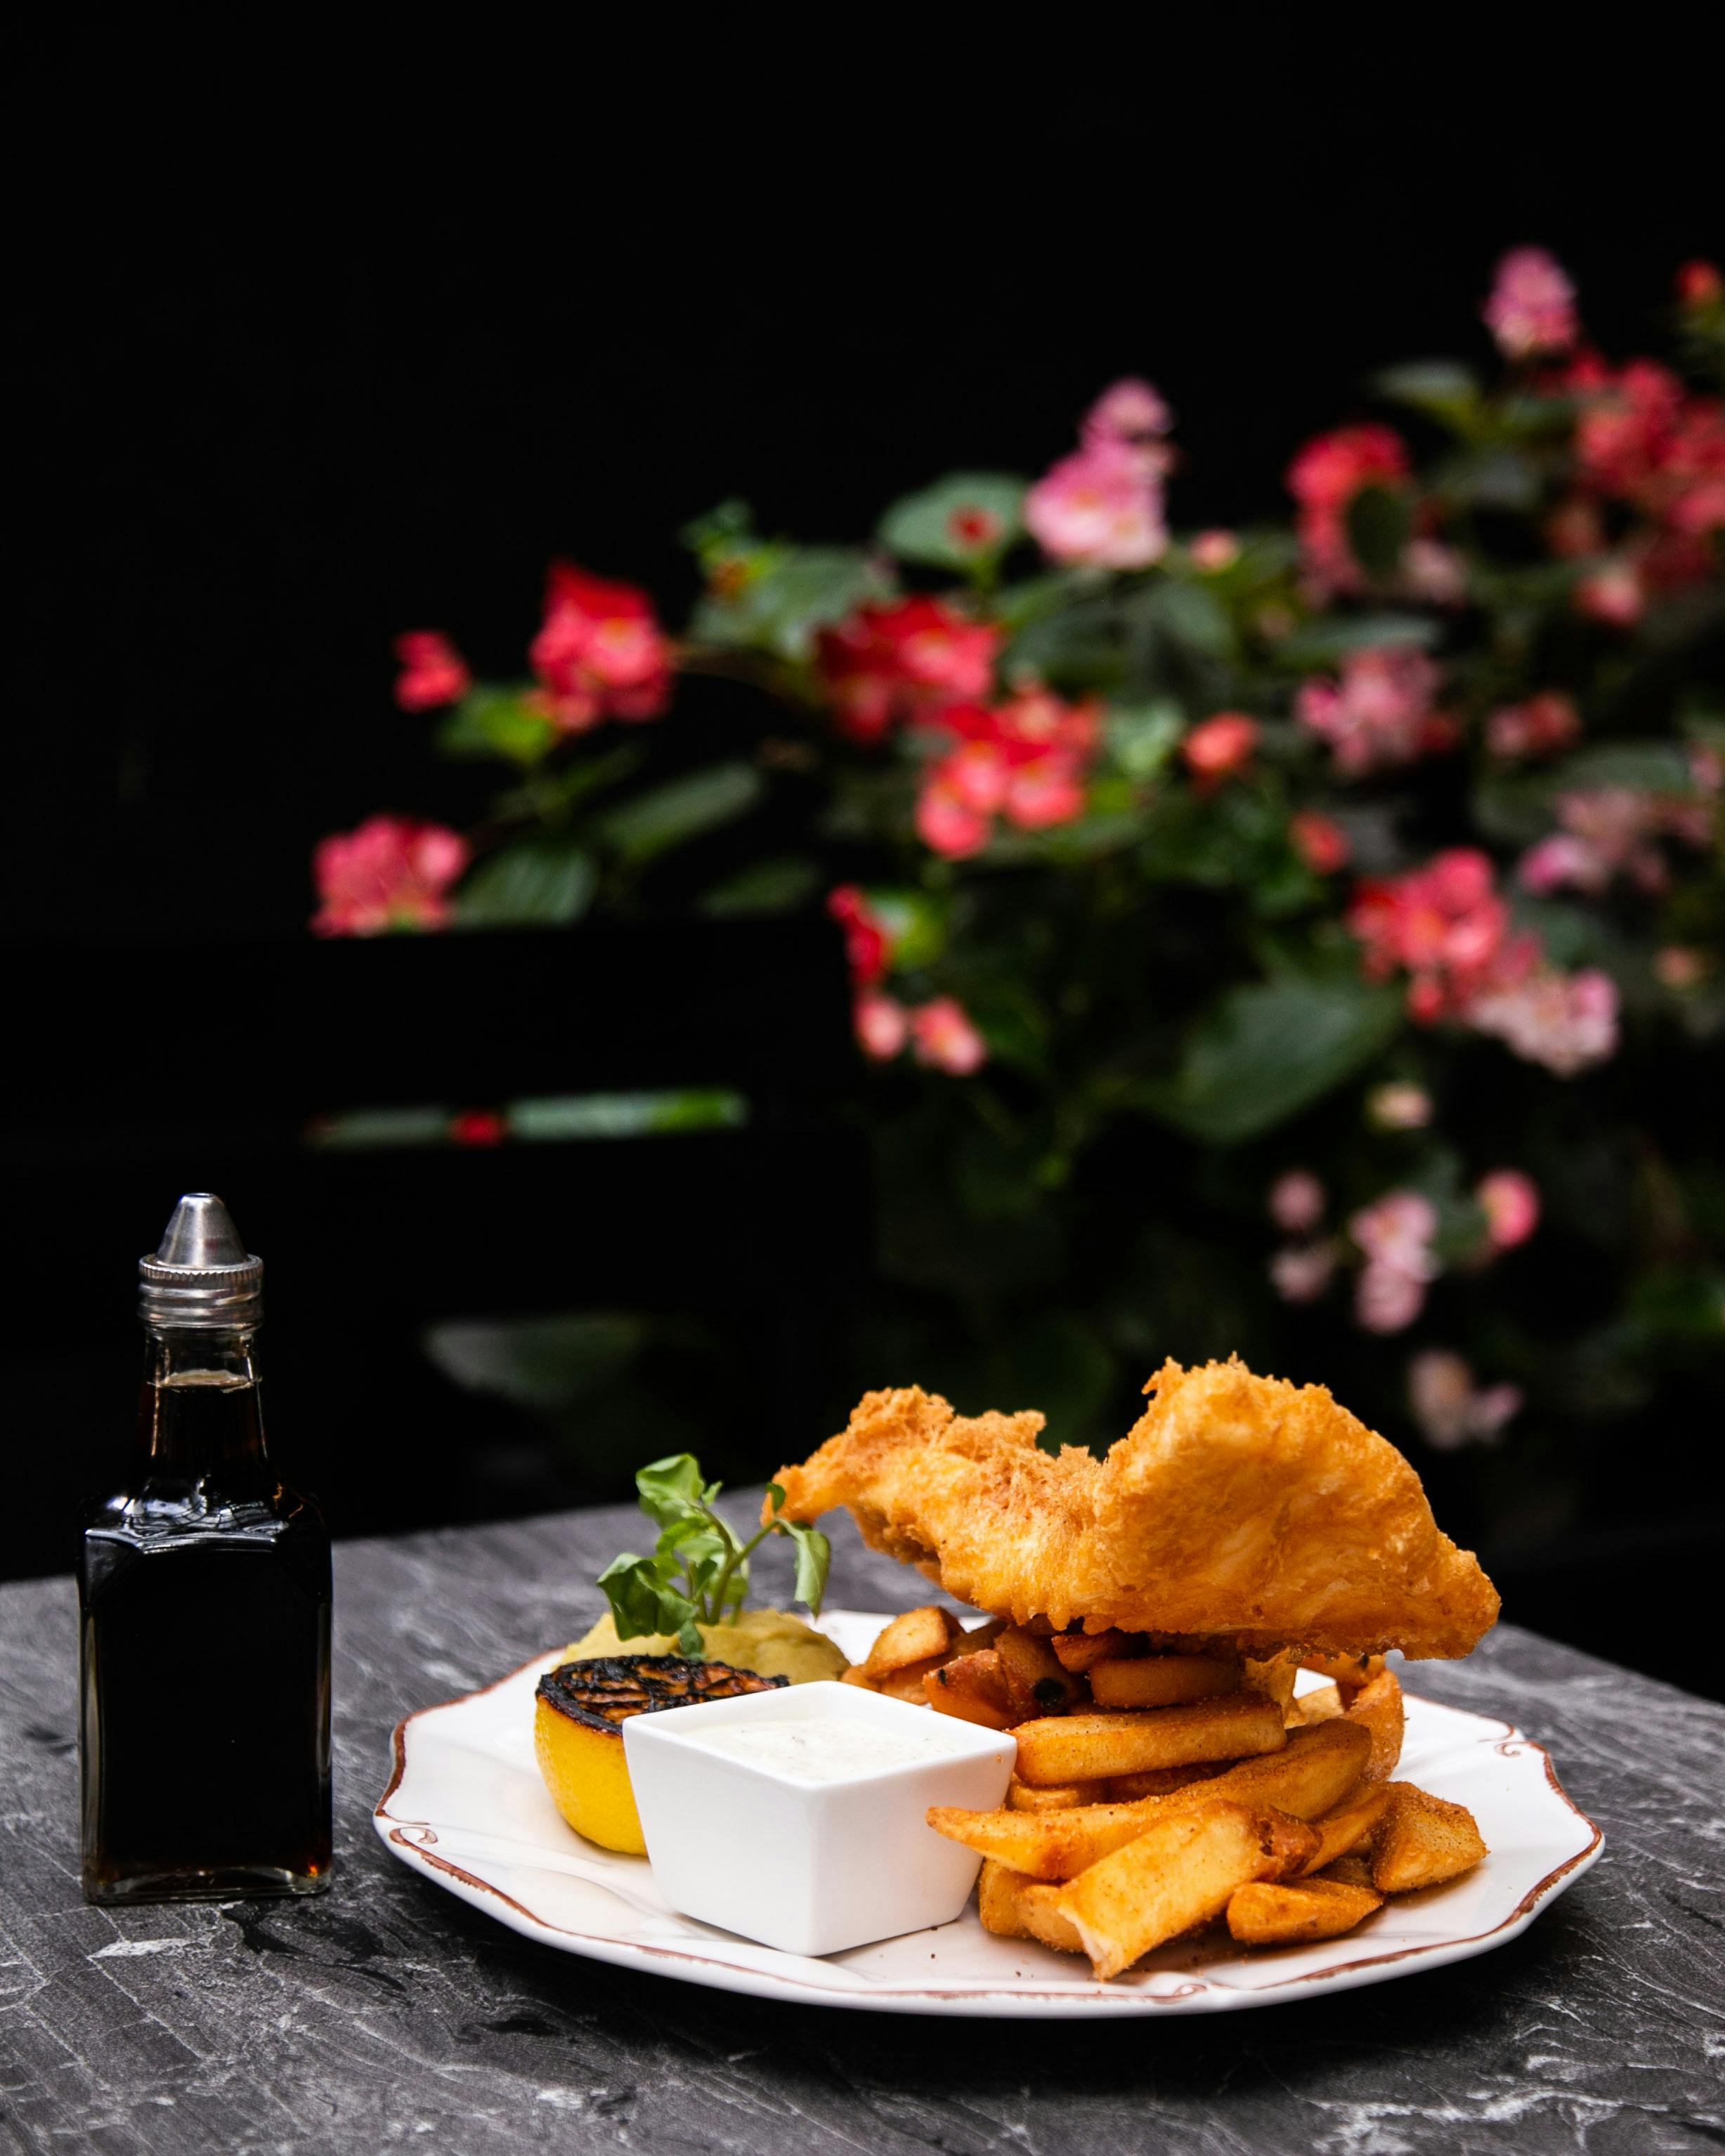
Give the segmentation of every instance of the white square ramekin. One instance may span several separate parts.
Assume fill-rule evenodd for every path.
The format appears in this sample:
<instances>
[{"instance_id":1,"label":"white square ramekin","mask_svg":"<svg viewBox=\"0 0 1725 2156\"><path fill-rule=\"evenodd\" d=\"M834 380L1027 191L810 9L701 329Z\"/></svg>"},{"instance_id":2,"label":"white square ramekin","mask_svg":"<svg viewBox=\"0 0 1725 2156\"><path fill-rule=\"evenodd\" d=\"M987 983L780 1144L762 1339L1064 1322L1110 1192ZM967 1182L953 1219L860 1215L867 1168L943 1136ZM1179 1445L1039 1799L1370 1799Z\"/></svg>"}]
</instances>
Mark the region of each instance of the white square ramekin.
<instances>
[{"instance_id":1,"label":"white square ramekin","mask_svg":"<svg viewBox=\"0 0 1725 2156\"><path fill-rule=\"evenodd\" d=\"M963 1909L980 1866L977 1855L929 1829L924 1814L934 1804L988 1810L1003 1802L1017 1750L1014 1738L837 1682L816 1682L636 1716L622 1724L629 1774L657 1886L679 1912L789 1953L816 1957L955 1919ZM941 1754L818 1784L690 1742L691 1731L747 1721L813 1718L870 1722L900 1729L937 1727L948 1748Z\"/></svg>"}]
</instances>

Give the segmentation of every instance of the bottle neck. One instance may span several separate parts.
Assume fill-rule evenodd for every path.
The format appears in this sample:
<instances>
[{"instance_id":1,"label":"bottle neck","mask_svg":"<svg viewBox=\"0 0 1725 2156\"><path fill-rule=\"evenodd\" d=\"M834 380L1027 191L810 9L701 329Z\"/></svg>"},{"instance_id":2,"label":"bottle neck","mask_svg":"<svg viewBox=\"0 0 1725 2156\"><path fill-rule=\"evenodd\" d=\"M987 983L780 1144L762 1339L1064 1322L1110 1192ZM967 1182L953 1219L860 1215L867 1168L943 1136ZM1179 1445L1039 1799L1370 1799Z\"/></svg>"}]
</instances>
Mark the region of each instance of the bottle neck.
<instances>
[{"instance_id":1,"label":"bottle neck","mask_svg":"<svg viewBox=\"0 0 1725 2156\"><path fill-rule=\"evenodd\" d=\"M147 1337L140 1408L140 1439L146 1471L151 1478L198 1486L208 1480L231 1496L267 1483L269 1475L253 1329L228 1330L151 1329Z\"/></svg>"}]
</instances>

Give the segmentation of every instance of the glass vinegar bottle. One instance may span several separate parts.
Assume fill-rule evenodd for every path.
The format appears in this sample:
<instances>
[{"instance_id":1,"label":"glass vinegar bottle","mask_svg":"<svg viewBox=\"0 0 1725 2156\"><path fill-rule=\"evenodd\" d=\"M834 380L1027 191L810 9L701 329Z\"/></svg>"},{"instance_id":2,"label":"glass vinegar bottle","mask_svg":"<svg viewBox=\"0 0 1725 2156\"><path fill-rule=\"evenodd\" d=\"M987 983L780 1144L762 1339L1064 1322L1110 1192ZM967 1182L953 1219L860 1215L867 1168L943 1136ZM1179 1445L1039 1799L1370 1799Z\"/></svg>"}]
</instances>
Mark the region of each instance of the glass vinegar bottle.
<instances>
[{"instance_id":1,"label":"glass vinegar bottle","mask_svg":"<svg viewBox=\"0 0 1725 2156\"><path fill-rule=\"evenodd\" d=\"M136 1457L126 1487L90 1508L80 1560L84 1893L100 1903L312 1893L327 1886L331 1859L330 1697L331 1569L329 1536L316 1504L279 1480L266 1451L255 1352L263 1266L245 1253L219 1200L198 1193L182 1199L157 1254L141 1264L141 1306L147 1337Z\"/></svg>"}]
</instances>

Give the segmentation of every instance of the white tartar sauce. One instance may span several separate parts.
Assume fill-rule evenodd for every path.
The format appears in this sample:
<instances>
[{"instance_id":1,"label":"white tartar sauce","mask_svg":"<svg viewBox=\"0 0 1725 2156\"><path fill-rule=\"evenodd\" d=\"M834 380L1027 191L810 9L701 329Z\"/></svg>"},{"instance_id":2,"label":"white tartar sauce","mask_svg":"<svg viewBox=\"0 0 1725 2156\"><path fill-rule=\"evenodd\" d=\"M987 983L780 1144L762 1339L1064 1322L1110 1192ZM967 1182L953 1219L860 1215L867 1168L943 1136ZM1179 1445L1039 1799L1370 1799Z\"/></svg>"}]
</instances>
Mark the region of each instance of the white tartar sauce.
<instances>
[{"instance_id":1,"label":"white tartar sauce","mask_svg":"<svg viewBox=\"0 0 1725 2156\"><path fill-rule=\"evenodd\" d=\"M954 1749L937 1727L908 1730L885 1727L859 1718L760 1718L685 1732L687 1741L726 1756L810 1784L835 1782L952 1754Z\"/></svg>"}]
</instances>

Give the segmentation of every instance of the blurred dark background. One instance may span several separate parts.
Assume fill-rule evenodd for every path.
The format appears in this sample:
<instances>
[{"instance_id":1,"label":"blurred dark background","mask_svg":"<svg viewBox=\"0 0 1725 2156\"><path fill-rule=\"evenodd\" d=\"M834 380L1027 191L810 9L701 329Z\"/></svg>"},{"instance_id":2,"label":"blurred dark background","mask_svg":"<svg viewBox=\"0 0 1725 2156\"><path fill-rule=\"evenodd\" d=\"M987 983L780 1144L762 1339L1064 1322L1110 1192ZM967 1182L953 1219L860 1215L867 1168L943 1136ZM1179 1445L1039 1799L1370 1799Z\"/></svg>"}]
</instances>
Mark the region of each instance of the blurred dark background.
<instances>
[{"instance_id":1,"label":"blurred dark background","mask_svg":"<svg viewBox=\"0 0 1725 2156\"><path fill-rule=\"evenodd\" d=\"M13 235L13 570L4 932L19 1011L5 1152L13 1296L30 1375L14 1394L13 1507L0 1570L57 1570L69 1560L75 1495L119 1472L132 1409L129 1272L181 1188L214 1182L273 1269L271 1362L279 1450L352 1533L614 1496L648 1451L692 1442L728 1472L758 1475L824 1435L844 1404L843 1307L826 1307L800 1361L785 1342L783 1252L713 1293L712 1221L679 1244L689 1153L721 1136L542 1148L524 1182L486 1188L485 1235L528 1239L491 1281L389 1309L306 1283L343 1257L311 1230L310 1175L341 1239L367 1187L381 1244L412 1243L420 1278L450 1159L402 1152L365 1187L297 1152L300 1114L340 1104L341 1079L295 1060L308 990L271 990L270 1115L200 1125L135 1071L221 1056L223 1029L302 935L313 841L381 808L470 820L490 781L433 759L424 724L391 702L391 639L409 626L448 630L484 676L517 671L551 555L648 585L675 621L695 588L678 527L727 495L748 497L764 530L855 538L894 496L949 468L1042 468L1100 385L1127 371L1149 376L1177 413L1176 525L1228 523L1276 510L1291 451L1354 408L1368 370L1398 359L1484 349L1477 309L1499 252L1531 239L1563 259L1608 350L1657 340L1676 264L1721 246L1712 131L1650 43L1609 90L1558 91L1544 61L1478 54L1441 87L1357 60L1280 76L1274 51L1245 83L1230 56L1088 54L1042 80L854 82L850 102L768 83L647 100L638 52L621 96L607 68L575 69L559 126L530 53L519 64L536 108L470 126L458 78L398 83L385 119L362 126L363 95L281 116L128 93L126 54L73 46L35 56L19 95L48 146ZM867 1258L867 1195L838 1126L844 1022L808 946L781 955L798 994L757 1016L807 1079L753 1105L754 1174L839 1287ZM1653 1550L1572 1548L1506 1579L1510 1615L1697 1684L1702 1658L1653 1636L1625 1648L1609 1605L1671 1577L1671 1537ZM353 1041L350 1103L502 1098L506 1074L456 1077L427 1026L422 1074L361 1080L377 1005L350 980L318 1019ZM639 1025L676 991L627 966L568 1035ZM522 1312L542 1382L488 1382L486 1322ZM44 1100L54 1025L97 1067L72 1107ZM559 1236L588 1245L554 1294L521 1286ZM664 1413L613 1414L619 1377L647 1370ZM798 1213L808 1142L832 1176L833 1203ZM733 726L732 692L695 684L682 708ZM29 1211L59 1203L52 1268L32 1252ZM598 1224L631 1218L608 1295ZM723 1212L726 1166L700 1202ZM691 1058L681 1081L725 1082Z\"/></svg>"}]
</instances>

